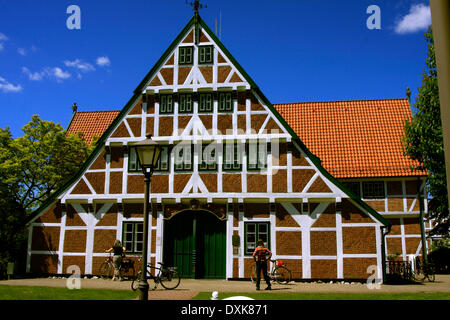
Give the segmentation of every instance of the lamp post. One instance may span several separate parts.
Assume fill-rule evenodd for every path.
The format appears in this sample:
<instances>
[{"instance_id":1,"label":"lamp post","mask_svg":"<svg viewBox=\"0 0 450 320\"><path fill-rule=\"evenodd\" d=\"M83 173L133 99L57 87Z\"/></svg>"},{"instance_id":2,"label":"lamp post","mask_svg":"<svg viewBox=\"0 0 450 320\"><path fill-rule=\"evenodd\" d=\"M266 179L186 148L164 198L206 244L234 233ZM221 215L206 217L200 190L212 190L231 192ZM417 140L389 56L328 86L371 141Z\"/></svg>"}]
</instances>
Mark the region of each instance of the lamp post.
<instances>
[{"instance_id":1,"label":"lamp post","mask_svg":"<svg viewBox=\"0 0 450 320\"><path fill-rule=\"evenodd\" d=\"M161 153L161 146L156 142L151 139L152 135L147 133L146 139L141 141L129 144L129 148L135 148L140 166L141 165L144 176L145 187L144 210L144 230L142 260L141 278L139 282L140 300L148 300L148 295L149 285L147 281L148 240L148 221L149 205L150 182L153 171L157 164Z\"/></svg>"}]
</instances>

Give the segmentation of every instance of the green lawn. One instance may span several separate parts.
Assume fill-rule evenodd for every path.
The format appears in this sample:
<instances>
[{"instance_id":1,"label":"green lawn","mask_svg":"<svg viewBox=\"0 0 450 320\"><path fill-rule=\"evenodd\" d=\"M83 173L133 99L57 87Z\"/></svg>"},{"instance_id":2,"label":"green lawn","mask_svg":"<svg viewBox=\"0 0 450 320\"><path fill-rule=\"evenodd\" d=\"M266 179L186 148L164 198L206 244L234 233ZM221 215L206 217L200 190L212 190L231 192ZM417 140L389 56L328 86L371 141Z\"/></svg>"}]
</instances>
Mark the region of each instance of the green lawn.
<instances>
[{"instance_id":1,"label":"green lawn","mask_svg":"<svg viewBox=\"0 0 450 320\"><path fill-rule=\"evenodd\" d=\"M450 300L450 293L372 293L368 294L348 293L284 293L262 292L256 293L219 293L219 299L235 296L244 296L252 298L256 300ZM211 299L211 292L201 292L191 300L207 300Z\"/></svg>"},{"instance_id":2,"label":"green lawn","mask_svg":"<svg viewBox=\"0 0 450 320\"><path fill-rule=\"evenodd\" d=\"M123 300L131 300L137 298L138 294L129 290L104 290L90 289L70 290L66 288L23 286L16 286L0 285L0 300ZM250 297L256 300L450 300L450 293L396 293L392 294L386 293L364 293L360 294L352 293L286 293L266 292L236 293L220 293L219 298L222 299L233 296L245 296ZM211 300L211 292L201 292L192 300Z\"/></svg>"},{"instance_id":3,"label":"green lawn","mask_svg":"<svg viewBox=\"0 0 450 320\"><path fill-rule=\"evenodd\" d=\"M133 292L130 290L108 290L86 289L75 289L71 290L66 288L23 286L16 286L0 285L0 300L131 300L137 297L138 293Z\"/></svg>"}]
</instances>

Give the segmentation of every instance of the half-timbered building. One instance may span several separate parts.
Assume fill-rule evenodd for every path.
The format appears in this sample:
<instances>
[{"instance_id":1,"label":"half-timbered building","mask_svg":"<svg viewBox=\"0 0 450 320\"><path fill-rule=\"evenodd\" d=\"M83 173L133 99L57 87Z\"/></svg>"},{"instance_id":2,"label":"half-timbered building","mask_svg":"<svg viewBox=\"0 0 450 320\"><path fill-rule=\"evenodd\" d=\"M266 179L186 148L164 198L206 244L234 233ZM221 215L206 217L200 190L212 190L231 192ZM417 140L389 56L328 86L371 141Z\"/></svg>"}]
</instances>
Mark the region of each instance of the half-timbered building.
<instances>
[{"instance_id":1,"label":"half-timbered building","mask_svg":"<svg viewBox=\"0 0 450 320\"><path fill-rule=\"evenodd\" d=\"M144 139L147 133L164 148L151 182L151 226L149 230L148 255L152 263L161 262L176 266L183 277L236 279L249 277L253 260L251 256L258 239L263 239L276 258L284 260L292 271L294 279L368 279L368 266L377 266L380 272L386 255L396 253L403 255L421 253L420 213L424 211L419 194L423 173L411 173L412 162L401 154L401 133L390 128L400 129L398 122L411 115L407 99L397 100L291 104L273 105L200 17L196 15L189 22L138 86L128 103L119 111L97 112L74 112L68 132L82 131L89 143L94 135L100 136L96 148L77 174L53 195L30 219L27 272L63 275L70 265L79 265L82 274L94 275L105 258L105 250L118 238L124 243L129 257L139 257L143 247L143 220L144 178L131 143ZM392 123L393 108L399 115ZM375 117L379 123L367 123Z\"/></svg>"}]
</instances>

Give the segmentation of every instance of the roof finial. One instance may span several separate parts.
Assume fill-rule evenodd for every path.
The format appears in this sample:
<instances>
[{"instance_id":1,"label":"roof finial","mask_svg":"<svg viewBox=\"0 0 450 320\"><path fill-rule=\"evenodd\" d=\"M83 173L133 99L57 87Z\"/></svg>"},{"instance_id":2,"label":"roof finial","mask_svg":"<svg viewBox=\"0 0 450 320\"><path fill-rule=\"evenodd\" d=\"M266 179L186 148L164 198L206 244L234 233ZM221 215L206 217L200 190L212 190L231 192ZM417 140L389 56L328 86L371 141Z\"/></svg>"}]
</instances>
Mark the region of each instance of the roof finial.
<instances>
[{"instance_id":1,"label":"roof finial","mask_svg":"<svg viewBox=\"0 0 450 320\"><path fill-rule=\"evenodd\" d=\"M76 113L77 111L77 104L75 101L72 107L73 112Z\"/></svg>"},{"instance_id":2,"label":"roof finial","mask_svg":"<svg viewBox=\"0 0 450 320\"><path fill-rule=\"evenodd\" d=\"M200 4L200 1L198 0L193 1L195 2L190 2L189 4L193 7L196 18L197 17L199 16L199 12L198 14L199 9L206 8L208 7L205 5ZM187 0L186 0L186 4L187 2L188 4Z\"/></svg>"},{"instance_id":3,"label":"roof finial","mask_svg":"<svg viewBox=\"0 0 450 320\"><path fill-rule=\"evenodd\" d=\"M406 94L409 101L410 103L411 101L411 91L409 87L407 87Z\"/></svg>"}]
</instances>

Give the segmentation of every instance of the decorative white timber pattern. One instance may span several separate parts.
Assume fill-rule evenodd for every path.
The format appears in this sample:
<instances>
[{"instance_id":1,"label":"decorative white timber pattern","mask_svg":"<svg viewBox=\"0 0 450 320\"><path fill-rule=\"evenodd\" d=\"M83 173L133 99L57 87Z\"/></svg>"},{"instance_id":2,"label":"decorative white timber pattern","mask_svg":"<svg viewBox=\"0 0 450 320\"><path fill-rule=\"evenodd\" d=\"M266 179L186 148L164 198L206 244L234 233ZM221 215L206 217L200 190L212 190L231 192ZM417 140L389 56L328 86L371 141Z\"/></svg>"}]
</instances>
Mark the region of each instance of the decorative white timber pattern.
<instances>
[{"instance_id":1,"label":"decorative white timber pattern","mask_svg":"<svg viewBox=\"0 0 450 320\"><path fill-rule=\"evenodd\" d=\"M67 226L67 212L63 210L60 222L56 223L34 222L40 217L35 217L30 226L27 265L28 272L33 255L55 255L58 260L57 273L63 273L64 257L84 257L84 273L93 273L94 258L107 255L94 252L94 235L97 230L112 230L118 240L122 238L123 222L142 221L142 217L124 217L123 203L142 203L144 198L143 189L139 188L141 173L129 173L127 144L141 140L150 132L154 140L172 146L186 140L196 145L206 141L215 141L219 143L230 141L245 143L255 139L265 139L273 148L266 155L267 170L260 172L250 171L247 165L247 153L243 154L242 168L235 172L224 171L221 165L217 165L217 171L203 172L198 170L199 156L194 153L193 170L189 172L175 172L175 154L170 152L169 171L155 173L152 179L151 201L158 204L179 203L186 199L198 199L204 202L229 203L239 207L237 222L233 213L227 210L226 247L226 277L231 279L235 273L242 279L246 273L246 263L250 257L244 254L244 229L247 222L270 222L271 249L275 257L301 263L301 278L312 279L312 265L319 260L336 262L336 278L344 279L345 259L374 259L381 265L381 235L379 231L380 224L373 219L363 223L347 223L339 210L335 212L335 225L324 227L313 227L328 207L340 202L349 197L319 171L313 162L291 136L285 127L253 89L238 68L208 33L202 30L199 45L213 45L214 62L207 65L198 65L198 46L192 43L192 28L167 57L160 67L148 81L142 93L146 98L139 97L130 105L123 118L116 123L105 143L104 148L99 150L80 178L57 198L66 207L72 206L85 225L81 226ZM178 114L178 102L174 101L173 114L160 114L158 95L177 93L232 92L233 111L228 113L219 113L217 99L214 99L212 113L198 113L198 102L194 100L192 114ZM400 195L390 194L380 201L386 213L399 215L401 228L399 234L388 235L387 240L401 238L402 255L408 254L407 247L408 238L417 238L417 234L407 235L403 217L413 214L417 215L417 200L407 194L407 181L402 181L402 191ZM345 253L344 233L353 228L367 228L375 232L376 250L370 253ZM248 202L278 204L289 214L297 226L277 226L277 212L272 207L267 217L261 218L247 217L244 213L243 204ZM163 259L164 222L162 209L157 209L156 224L149 228L149 257L157 262ZM58 249L44 251L32 250L33 227L59 227ZM331 255L312 254L311 243L312 234L320 232L335 232L336 253ZM301 254L282 254L282 248L276 242L281 233L300 233L297 245L301 247ZM86 231L85 248L79 252L64 252L67 231ZM116 225L99 227L98 223L113 204L118 204ZM192 66L179 66L179 47L194 47ZM230 239L235 232L240 236L239 252L234 252ZM389 207L398 197L403 207L397 211L390 211ZM222 163L223 155L220 151L217 155L218 163ZM156 183L164 180L166 185L163 189ZM311 203L318 204L310 213ZM99 203L103 205L99 208L94 207ZM367 211L357 206L362 213ZM297 206L303 203L302 210ZM237 271L234 263L237 259Z\"/></svg>"}]
</instances>

